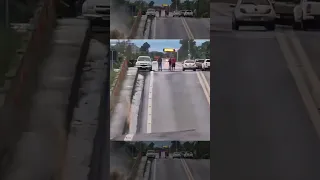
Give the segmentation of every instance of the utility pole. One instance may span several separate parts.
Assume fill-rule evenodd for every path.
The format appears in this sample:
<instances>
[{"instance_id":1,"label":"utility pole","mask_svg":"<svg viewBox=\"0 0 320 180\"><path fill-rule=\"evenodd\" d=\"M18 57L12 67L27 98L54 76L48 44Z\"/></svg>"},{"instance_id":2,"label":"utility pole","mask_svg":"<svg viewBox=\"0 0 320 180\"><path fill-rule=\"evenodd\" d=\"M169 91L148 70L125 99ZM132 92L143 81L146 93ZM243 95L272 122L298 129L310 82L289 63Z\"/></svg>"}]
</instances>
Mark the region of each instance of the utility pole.
<instances>
[{"instance_id":1,"label":"utility pole","mask_svg":"<svg viewBox=\"0 0 320 180\"><path fill-rule=\"evenodd\" d=\"M178 11L178 0L174 1L176 2L176 11Z\"/></svg>"}]
</instances>

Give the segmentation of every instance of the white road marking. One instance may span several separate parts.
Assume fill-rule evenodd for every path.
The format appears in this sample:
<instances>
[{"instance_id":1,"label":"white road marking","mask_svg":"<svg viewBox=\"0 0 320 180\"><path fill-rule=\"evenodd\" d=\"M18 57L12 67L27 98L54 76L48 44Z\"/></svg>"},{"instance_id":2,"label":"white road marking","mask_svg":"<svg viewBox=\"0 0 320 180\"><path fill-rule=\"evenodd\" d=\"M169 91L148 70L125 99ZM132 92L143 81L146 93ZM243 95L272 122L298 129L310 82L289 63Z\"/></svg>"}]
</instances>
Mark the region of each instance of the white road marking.
<instances>
[{"instance_id":1,"label":"white road marking","mask_svg":"<svg viewBox=\"0 0 320 180\"><path fill-rule=\"evenodd\" d=\"M194 37L185 19L186 18L181 18L182 23L185 29L188 36L188 39L194 39Z\"/></svg>"},{"instance_id":2,"label":"white road marking","mask_svg":"<svg viewBox=\"0 0 320 180\"><path fill-rule=\"evenodd\" d=\"M312 86L312 95L316 102L317 106L317 108L320 108L320 82L318 77L311 65L310 60L307 55L302 46L298 38L293 31L292 33L291 31L292 38L290 38L295 49L299 57L299 59L304 69Z\"/></svg>"},{"instance_id":3,"label":"white road marking","mask_svg":"<svg viewBox=\"0 0 320 180\"><path fill-rule=\"evenodd\" d=\"M205 76L204 77L204 73L201 71L200 70L200 74L204 81L205 86L209 94L210 97L210 86Z\"/></svg>"},{"instance_id":4,"label":"white road marking","mask_svg":"<svg viewBox=\"0 0 320 180\"><path fill-rule=\"evenodd\" d=\"M153 165L154 163L153 170L153 180L156 180L156 160L158 159L154 159Z\"/></svg>"},{"instance_id":5,"label":"white road marking","mask_svg":"<svg viewBox=\"0 0 320 180\"><path fill-rule=\"evenodd\" d=\"M152 33L153 39L156 39L156 19L157 19L155 16L153 23L154 24L153 27L153 35Z\"/></svg>"},{"instance_id":6,"label":"white road marking","mask_svg":"<svg viewBox=\"0 0 320 180\"><path fill-rule=\"evenodd\" d=\"M147 133L151 133L152 131L152 105L153 87L154 73L152 70L150 73L150 83L148 97L148 110L147 125Z\"/></svg>"},{"instance_id":7,"label":"white road marking","mask_svg":"<svg viewBox=\"0 0 320 180\"><path fill-rule=\"evenodd\" d=\"M194 179L190 170L187 164L184 159L180 159L181 162L183 167L184 167L184 169L188 177L188 180L194 180Z\"/></svg>"},{"instance_id":8,"label":"white road marking","mask_svg":"<svg viewBox=\"0 0 320 180\"><path fill-rule=\"evenodd\" d=\"M206 98L210 106L210 86L208 90L204 84L206 83L204 83L205 79L206 78L202 79L204 77L201 77L200 73L197 71L196 73L199 80L201 86L204 92Z\"/></svg>"},{"instance_id":9,"label":"white road marking","mask_svg":"<svg viewBox=\"0 0 320 180\"><path fill-rule=\"evenodd\" d=\"M296 64L297 60L296 58L290 50L289 47L288 43L283 33L276 33L276 38L284 55L286 62L287 60L288 67L295 81L303 101L309 114L309 116L315 128L319 138L320 138L320 115L318 111L317 107L309 91L306 83L305 82L303 75L299 69Z\"/></svg>"},{"instance_id":10,"label":"white road marking","mask_svg":"<svg viewBox=\"0 0 320 180\"><path fill-rule=\"evenodd\" d=\"M134 137L135 134L127 134L124 139L124 141L132 141Z\"/></svg>"}]
</instances>

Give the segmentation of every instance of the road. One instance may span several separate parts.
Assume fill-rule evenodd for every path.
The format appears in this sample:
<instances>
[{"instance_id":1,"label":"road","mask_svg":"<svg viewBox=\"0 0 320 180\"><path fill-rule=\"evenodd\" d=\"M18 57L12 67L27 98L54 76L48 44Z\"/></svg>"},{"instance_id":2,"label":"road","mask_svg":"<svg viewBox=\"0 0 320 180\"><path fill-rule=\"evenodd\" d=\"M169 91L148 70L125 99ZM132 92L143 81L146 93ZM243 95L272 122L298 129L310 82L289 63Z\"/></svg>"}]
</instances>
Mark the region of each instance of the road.
<instances>
[{"instance_id":1,"label":"road","mask_svg":"<svg viewBox=\"0 0 320 180\"><path fill-rule=\"evenodd\" d=\"M164 17L164 12L161 18L157 14L157 17L153 19L151 26L151 38L154 39L209 39L210 35L210 18L191 18L185 17L187 18L179 17L172 17L172 14L169 14L169 17Z\"/></svg>"},{"instance_id":2,"label":"road","mask_svg":"<svg viewBox=\"0 0 320 180\"><path fill-rule=\"evenodd\" d=\"M183 73L181 63L177 63L175 72L168 71L168 63L164 61L164 70L161 72L156 71L152 72L139 72L145 77L144 91L142 95L142 104L141 108L142 110L139 115L139 122L137 130L137 133L150 133L167 132L180 131L194 129L198 132L203 132L209 135L210 129L210 109L210 72L195 71L184 71ZM153 69L157 70L157 65L155 62Z\"/></svg>"},{"instance_id":3,"label":"road","mask_svg":"<svg viewBox=\"0 0 320 180\"><path fill-rule=\"evenodd\" d=\"M151 175L151 179L154 180L164 180L162 179L171 180L175 180L179 179L184 180L209 180L210 178L210 160L200 160L180 159L155 159L153 163L152 164Z\"/></svg>"},{"instance_id":4,"label":"road","mask_svg":"<svg viewBox=\"0 0 320 180\"><path fill-rule=\"evenodd\" d=\"M213 153L215 161L218 166L213 167L213 179L235 179L240 177L249 179L270 180L295 180L306 179L315 180L320 178L320 142L314 124L315 120L309 110L311 105L306 103L306 99L302 100L302 95L306 98L301 81L296 77L297 73L293 73L289 71L297 67L297 59L303 60L300 56L304 51L307 55L303 62L310 61L315 71L319 74L319 61L320 53L317 49L320 36L317 31L303 32L294 32L290 27L278 26L275 32L269 32L253 27L249 27L240 32L231 31L230 17L216 15L211 27L215 26L219 30L211 32L211 48L215 58L212 71L214 79L212 84L214 99L211 115L213 122L211 131L215 137L224 137L215 139L216 145Z\"/></svg>"}]
</instances>

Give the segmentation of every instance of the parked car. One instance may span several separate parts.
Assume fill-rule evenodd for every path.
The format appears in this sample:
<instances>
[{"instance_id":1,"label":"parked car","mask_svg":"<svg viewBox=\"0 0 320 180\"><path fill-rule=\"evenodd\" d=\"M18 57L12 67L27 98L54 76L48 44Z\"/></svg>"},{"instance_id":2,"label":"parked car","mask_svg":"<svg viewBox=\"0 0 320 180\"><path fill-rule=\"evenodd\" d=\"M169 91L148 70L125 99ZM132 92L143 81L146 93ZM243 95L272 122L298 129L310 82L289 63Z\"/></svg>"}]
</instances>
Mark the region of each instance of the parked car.
<instances>
[{"instance_id":1,"label":"parked car","mask_svg":"<svg viewBox=\"0 0 320 180\"><path fill-rule=\"evenodd\" d=\"M197 65L197 69L202 69L202 64L204 63L205 59L195 59L195 64Z\"/></svg>"},{"instance_id":2,"label":"parked car","mask_svg":"<svg viewBox=\"0 0 320 180\"><path fill-rule=\"evenodd\" d=\"M181 158L182 156L180 152L174 152L172 156L173 159L177 158Z\"/></svg>"},{"instance_id":3,"label":"parked car","mask_svg":"<svg viewBox=\"0 0 320 180\"><path fill-rule=\"evenodd\" d=\"M197 67L194 60L185 60L182 65L183 66L182 70L184 71L187 70L191 70L196 71Z\"/></svg>"},{"instance_id":4,"label":"parked car","mask_svg":"<svg viewBox=\"0 0 320 180\"><path fill-rule=\"evenodd\" d=\"M266 29L274 31L275 29L276 14L272 4L269 0L238 0L237 4L234 9L233 15L232 16L232 29L235 30L239 30L240 25L241 26L264 26Z\"/></svg>"},{"instance_id":5,"label":"parked car","mask_svg":"<svg viewBox=\"0 0 320 180\"><path fill-rule=\"evenodd\" d=\"M210 59L205 59L204 63L202 63L202 69L203 71L210 70Z\"/></svg>"}]
</instances>

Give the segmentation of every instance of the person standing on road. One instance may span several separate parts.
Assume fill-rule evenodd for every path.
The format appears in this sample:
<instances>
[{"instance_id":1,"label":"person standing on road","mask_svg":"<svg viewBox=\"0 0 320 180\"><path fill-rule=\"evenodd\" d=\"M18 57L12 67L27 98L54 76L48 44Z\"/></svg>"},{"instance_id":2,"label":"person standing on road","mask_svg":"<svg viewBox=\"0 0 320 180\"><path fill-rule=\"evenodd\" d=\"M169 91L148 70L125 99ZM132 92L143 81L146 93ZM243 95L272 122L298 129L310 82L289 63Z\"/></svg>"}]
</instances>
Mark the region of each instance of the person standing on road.
<instances>
[{"instance_id":1,"label":"person standing on road","mask_svg":"<svg viewBox=\"0 0 320 180\"><path fill-rule=\"evenodd\" d=\"M158 61L158 71L162 71L162 58L160 56L157 61Z\"/></svg>"},{"instance_id":2,"label":"person standing on road","mask_svg":"<svg viewBox=\"0 0 320 180\"><path fill-rule=\"evenodd\" d=\"M172 58L169 58L168 63L169 61L169 70L171 71L172 70L171 66L172 68Z\"/></svg>"},{"instance_id":3,"label":"person standing on road","mask_svg":"<svg viewBox=\"0 0 320 180\"><path fill-rule=\"evenodd\" d=\"M172 66L172 70L174 71L175 69L176 59L173 57L171 61L173 62L171 62Z\"/></svg>"}]
</instances>

